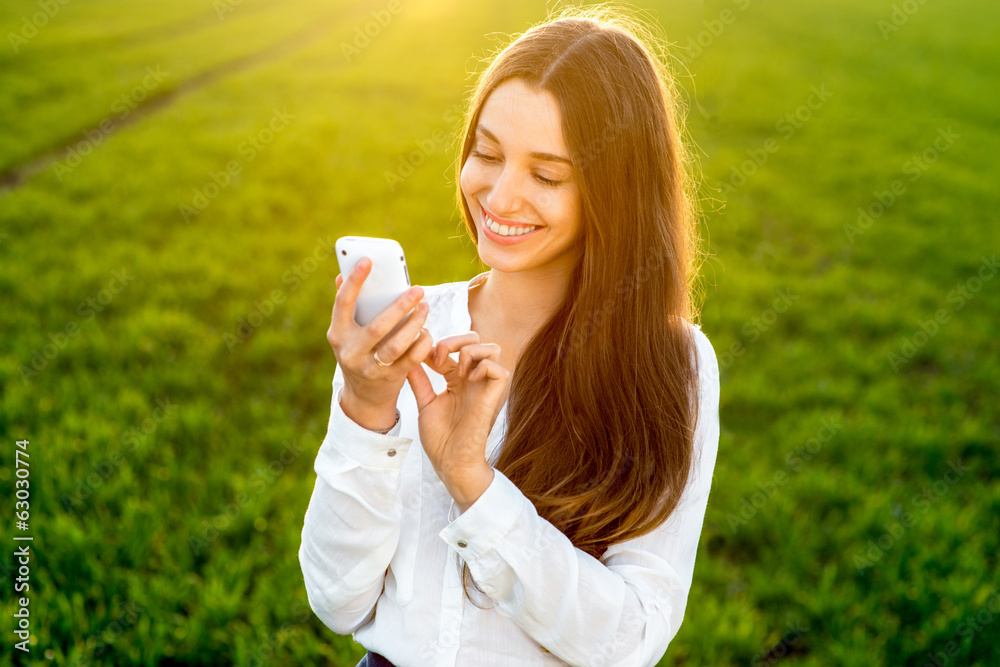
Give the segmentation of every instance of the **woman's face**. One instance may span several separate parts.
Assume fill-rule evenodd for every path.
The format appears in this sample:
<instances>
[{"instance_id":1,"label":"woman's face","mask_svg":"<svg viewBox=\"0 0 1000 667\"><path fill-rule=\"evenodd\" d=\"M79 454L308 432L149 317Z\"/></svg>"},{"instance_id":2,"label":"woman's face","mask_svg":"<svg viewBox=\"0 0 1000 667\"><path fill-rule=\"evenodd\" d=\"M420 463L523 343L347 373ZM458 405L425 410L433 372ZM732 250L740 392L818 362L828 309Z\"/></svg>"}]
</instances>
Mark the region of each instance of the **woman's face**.
<instances>
[{"instance_id":1,"label":"woman's face","mask_svg":"<svg viewBox=\"0 0 1000 667\"><path fill-rule=\"evenodd\" d=\"M485 264L500 271L515 272L544 266L571 269L576 259L581 228L578 189L561 129L561 111L557 100L551 92L535 90L518 77L501 83L488 97L482 108L474 145L461 171L460 186L477 228L479 256ZM504 236L510 230L529 229L522 236Z\"/></svg>"}]
</instances>

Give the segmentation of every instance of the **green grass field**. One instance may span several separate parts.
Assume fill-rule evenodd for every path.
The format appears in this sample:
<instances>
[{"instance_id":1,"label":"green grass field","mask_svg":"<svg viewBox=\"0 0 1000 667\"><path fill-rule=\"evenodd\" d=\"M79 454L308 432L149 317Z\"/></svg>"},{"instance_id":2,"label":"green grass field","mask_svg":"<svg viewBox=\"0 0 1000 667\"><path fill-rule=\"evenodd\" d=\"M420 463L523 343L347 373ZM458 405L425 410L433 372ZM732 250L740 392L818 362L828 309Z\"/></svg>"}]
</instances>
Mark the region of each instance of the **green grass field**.
<instances>
[{"instance_id":1,"label":"green grass field","mask_svg":"<svg viewBox=\"0 0 1000 667\"><path fill-rule=\"evenodd\" d=\"M329 631L308 608L297 556L303 517L314 484L313 459L326 430L335 360L326 339L338 268L314 257L341 235L392 236L405 247L414 285L464 280L484 269L460 225L452 166L462 102L489 52L546 15L545 3L382 2L229 0L73 1L8 0L0 8L0 388L2 536L2 665L355 665L365 649ZM996 2L822 0L818 3L727 1L643 3L685 60L681 81L705 177L705 228L713 256L706 265L702 327L714 344L722 370L720 454L686 618L661 665L1000 665L1000 487L998 201L1000 138ZM30 654L15 651L15 534L31 534ZM16 440L30 440L30 531L15 529Z\"/></svg>"}]
</instances>

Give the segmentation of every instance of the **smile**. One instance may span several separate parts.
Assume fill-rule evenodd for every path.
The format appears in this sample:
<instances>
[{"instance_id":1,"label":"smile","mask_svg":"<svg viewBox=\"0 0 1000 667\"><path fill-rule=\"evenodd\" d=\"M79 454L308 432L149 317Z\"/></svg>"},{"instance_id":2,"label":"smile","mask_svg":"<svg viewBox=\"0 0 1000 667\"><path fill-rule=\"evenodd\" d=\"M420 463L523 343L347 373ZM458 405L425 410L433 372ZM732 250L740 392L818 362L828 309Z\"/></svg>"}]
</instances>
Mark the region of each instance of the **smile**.
<instances>
[{"instance_id":1,"label":"smile","mask_svg":"<svg viewBox=\"0 0 1000 667\"><path fill-rule=\"evenodd\" d=\"M511 245L519 243L538 232L542 227L535 225L512 224L506 222L502 223L489 214L480 203L481 211L483 215L483 226L485 235L496 243L504 245Z\"/></svg>"}]
</instances>

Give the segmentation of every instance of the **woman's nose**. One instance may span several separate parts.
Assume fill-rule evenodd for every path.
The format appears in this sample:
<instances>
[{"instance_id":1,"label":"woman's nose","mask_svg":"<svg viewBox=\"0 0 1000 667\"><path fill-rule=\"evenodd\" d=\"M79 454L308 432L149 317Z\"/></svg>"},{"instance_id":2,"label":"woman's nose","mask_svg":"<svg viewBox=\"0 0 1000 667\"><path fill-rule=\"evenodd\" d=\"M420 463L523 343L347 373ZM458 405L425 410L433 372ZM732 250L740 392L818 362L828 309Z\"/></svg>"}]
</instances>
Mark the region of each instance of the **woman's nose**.
<instances>
[{"instance_id":1,"label":"woman's nose","mask_svg":"<svg viewBox=\"0 0 1000 667\"><path fill-rule=\"evenodd\" d=\"M516 174L510 168L505 168L493 185L490 193L486 199L491 212L498 216L506 218L510 217L517 211L520 197L519 192L521 188Z\"/></svg>"}]
</instances>

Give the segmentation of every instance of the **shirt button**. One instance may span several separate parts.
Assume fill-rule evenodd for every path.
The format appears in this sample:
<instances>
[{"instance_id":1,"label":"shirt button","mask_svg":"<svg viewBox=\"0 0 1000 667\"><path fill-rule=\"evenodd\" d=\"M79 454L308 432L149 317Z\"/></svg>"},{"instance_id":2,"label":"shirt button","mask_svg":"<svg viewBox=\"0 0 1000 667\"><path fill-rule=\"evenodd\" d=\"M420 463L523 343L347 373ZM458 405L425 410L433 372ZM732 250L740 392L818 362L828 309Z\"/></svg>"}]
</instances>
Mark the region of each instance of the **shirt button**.
<instances>
[{"instance_id":1,"label":"shirt button","mask_svg":"<svg viewBox=\"0 0 1000 667\"><path fill-rule=\"evenodd\" d=\"M464 548L468 545L467 544L465 541L461 541L461 540L457 542L457 545L462 548Z\"/></svg>"},{"instance_id":2,"label":"shirt button","mask_svg":"<svg viewBox=\"0 0 1000 667\"><path fill-rule=\"evenodd\" d=\"M391 449L387 452L388 456L392 457L396 455L396 451L395 449Z\"/></svg>"}]
</instances>

